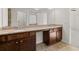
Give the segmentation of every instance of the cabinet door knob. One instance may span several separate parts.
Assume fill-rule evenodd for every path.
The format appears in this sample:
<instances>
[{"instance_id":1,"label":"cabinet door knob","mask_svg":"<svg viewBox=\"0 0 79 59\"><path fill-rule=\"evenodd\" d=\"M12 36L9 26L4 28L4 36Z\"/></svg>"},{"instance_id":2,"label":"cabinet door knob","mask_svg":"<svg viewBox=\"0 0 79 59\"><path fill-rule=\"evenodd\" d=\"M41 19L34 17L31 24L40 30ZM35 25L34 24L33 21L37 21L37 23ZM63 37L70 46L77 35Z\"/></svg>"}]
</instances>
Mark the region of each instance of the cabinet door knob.
<instances>
[{"instance_id":1,"label":"cabinet door knob","mask_svg":"<svg viewBox=\"0 0 79 59\"><path fill-rule=\"evenodd\" d=\"M20 40L20 43L23 43L23 40Z\"/></svg>"},{"instance_id":2,"label":"cabinet door knob","mask_svg":"<svg viewBox=\"0 0 79 59\"><path fill-rule=\"evenodd\" d=\"M18 44L18 42L15 43Z\"/></svg>"}]
</instances>

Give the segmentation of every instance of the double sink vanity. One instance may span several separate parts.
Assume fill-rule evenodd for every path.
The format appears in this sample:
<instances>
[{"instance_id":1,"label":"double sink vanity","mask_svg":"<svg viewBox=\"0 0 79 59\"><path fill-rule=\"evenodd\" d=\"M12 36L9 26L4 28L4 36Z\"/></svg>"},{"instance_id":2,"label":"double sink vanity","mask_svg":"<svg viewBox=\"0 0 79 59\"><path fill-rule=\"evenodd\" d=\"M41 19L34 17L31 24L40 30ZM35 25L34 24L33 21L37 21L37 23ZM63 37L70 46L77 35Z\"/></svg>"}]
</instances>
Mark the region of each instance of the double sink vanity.
<instances>
[{"instance_id":1,"label":"double sink vanity","mask_svg":"<svg viewBox=\"0 0 79 59\"><path fill-rule=\"evenodd\" d=\"M61 25L57 25L53 24L55 25L43 25L33 26L19 27L9 27L1 28L0 31L0 51L36 51L36 32L42 31L43 33L43 43L44 43L49 46L50 45L52 45L62 40L62 26Z\"/></svg>"}]
</instances>

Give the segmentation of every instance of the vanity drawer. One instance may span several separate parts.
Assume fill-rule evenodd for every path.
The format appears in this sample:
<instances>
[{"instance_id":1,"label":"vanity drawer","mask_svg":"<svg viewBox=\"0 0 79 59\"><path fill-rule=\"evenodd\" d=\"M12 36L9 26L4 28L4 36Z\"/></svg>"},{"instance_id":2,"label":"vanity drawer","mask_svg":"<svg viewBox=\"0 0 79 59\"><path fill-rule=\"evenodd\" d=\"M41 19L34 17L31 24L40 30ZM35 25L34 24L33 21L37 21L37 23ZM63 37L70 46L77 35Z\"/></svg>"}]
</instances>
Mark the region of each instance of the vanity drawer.
<instances>
[{"instance_id":1,"label":"vanity drawer","mask_svg":"<svg viewBox=\"0 0 79 59\"><path fill-rule=\"evenodd\" d=\"M0 36L0 43L6 42L7 40L7 36Z\"/></svg>"},{"instance_id":2,"label":"vanity drawer","mask_svg":"<svg viewBox=\"0 0 79 59\"><path fill-rule=\"evenodd\" d=\"M27 38L29 36L28 32L24 32L26 33L19 33L17 34L17 38Z\"/></svg>"},{"instance_id":3,"label":"vanity drawer","mask_svg":"<svg viewBox=\"0 0 79 59\"><path fill-rule=\"evenodd\" d=\"M35 37L36 36L36 32L30 32L29 35L31 37Z\"/></svg>"},{"instance_id":4,"label":"vanity drawer","mask_svg":"<svg viewBox=\"0 0 79 59\"><path fill-rule=\"evenodd\" d=\"M12 34L8 35L8 40L11 40L19 38L18 37L18 35L16 34Z\"/></svg>"},{"instance_id":5,"label":"vanity drawer","mask_svg":"<svg viewBox=\"0 0 79 59\"><path fill-rule=\"evenodd\" d=\"M19 39L23 38L27 38L28 36L28 32L23 32L25 33L20 33L12 34L8 35L8 40Z\"/></svg>"}]
</instances>

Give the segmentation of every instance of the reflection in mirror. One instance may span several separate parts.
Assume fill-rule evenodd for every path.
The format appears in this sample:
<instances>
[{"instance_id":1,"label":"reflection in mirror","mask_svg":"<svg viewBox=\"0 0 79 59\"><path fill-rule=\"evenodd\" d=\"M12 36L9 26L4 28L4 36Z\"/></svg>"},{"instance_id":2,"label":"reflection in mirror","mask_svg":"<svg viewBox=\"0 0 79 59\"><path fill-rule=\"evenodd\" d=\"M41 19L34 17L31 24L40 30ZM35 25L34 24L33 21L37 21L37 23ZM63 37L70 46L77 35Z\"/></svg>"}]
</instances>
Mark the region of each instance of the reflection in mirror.
<instances>
[{"instance_id":1,"label":"reflection in mirror","mask_svg":"<svg viewBox=\"0 0 79 59\"><path fill-rule=\"evenodd\" d=\"M18 27L19 27L23 26L21 27L26 26L27 21L26 20L26 13L19 11L17 11L17 21Z\"/></svg>"},{"instance_id":2,"label":"reflection in mirror","mask_svg":"<svg viewBox=\"0 0 79 59\"><path fill-rule=\"evenodd\" d=\"M11 10L12 9L8 8L8 26L12 25L11 24Z\"/></svg>"},{"instance_id":3,"label":"reflection in mirror","mask_svg":"<svg viewBox=\"0 0 79 59\"><path fill-rule=\"evenodd\" d=\"M47 19L48 15L48 9L46 8L47 9L41 8L10 8L8 9L8 13L9 17L8 15L9 21L8 19L9 26L27 26L30 25L28 26L35 25L47 25L47 23L48 17Z\"/></svg>"},{"instance_id":4,"label":"reflection in mirror","mask_svg":"<svg viewBox=\"0 0 79 59\"><path fill-rule=\"evenodd\" d=\"M47 13L38 13L37 16L37 24L40 25L47 25Z\"/></svg>"},{"instance_id":5,"label":"reflection in mirror","mask_svg":"<svg viewBox=\"0 0 79 59\"><path fill-rule=\"evenodd\" d=\"M43 25L47 25L47 13L43 13Z\"/></svg>"},{"instance_id":6,"label":"reflection in mirror","mask_svg":"<svg viewBox=\"0 0 79 59\"><path fill-rule=\"evenodd\" d=\"M30 15L29 18L29 25L37 25L36 15Z\"/></svg>"}]
</instances>

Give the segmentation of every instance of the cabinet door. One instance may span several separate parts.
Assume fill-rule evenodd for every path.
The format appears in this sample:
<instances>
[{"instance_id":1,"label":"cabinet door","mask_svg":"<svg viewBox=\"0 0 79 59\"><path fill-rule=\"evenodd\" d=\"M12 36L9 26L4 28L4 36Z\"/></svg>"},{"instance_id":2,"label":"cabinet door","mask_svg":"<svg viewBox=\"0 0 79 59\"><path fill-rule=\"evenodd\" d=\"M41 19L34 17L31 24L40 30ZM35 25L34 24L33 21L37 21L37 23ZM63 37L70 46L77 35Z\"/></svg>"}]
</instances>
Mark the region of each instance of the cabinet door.
<instances>
[{"instance_id":1,"label":"cabinet door","mask_svg":"<svg viewBox=\"0 0 79 59\"><path fill-rule=\"evenodd\" d=\"M49 31L43 31L43 42L47 45L49 45L49 41L50 39L49 35L50 35Z\"/></svg>"},{"instance_id":2,"label":"cabinet door","mask_svg":"<svg viewBox=\"0 0 79 59\"><path fill-rule=\"evenodd\" d=\"M20 50L23 51L32 51L36 50L36 33L32 32L29 32L28 37L20 40Z\"/></svg>"},{"instance_id":3,"label":"cabinet door","mask_svg":"<svg viewBox=\"0 0 79 59\"><path fill-rule=\"evenodd\" d=\"M30 32L29 42L30 44L30 49L33 51L37 50L36 49L36 32Z\"/></svg>"},{"instance_id":4,"label":"cabinet door","mask_svg":"<svg viewBox=\"0 0 79 59\"><path fill-rule=\"evenodd\" d=\"M56 35L57 33L57 37L56 41L58 42L62 40L62 31L57 31Z\"/></svg>"},{"instance_id":5,"label":"cabinet door","mask_svg":"<svg viewBox=\"0 0 79 59\"><path fill-rule=\"evenodd\" d=\"M10 42L1 43L0 46L0 51L17 51L18 49L18 44L17 46L18 42L16 41L8 41Z\"/></svg>"},{"instance_id":6,"label":"cabinet door","mask_svg":"<svg viewBox=\"0 0 79 59\"><path fill-rule=\"evenodd\" d=\"M25 38L23 39L20 40L19 48L20 46L20 51L29 51L29 41L27 37L27 39Z\"/></svg>"},{"instance_id":7,"label":"cabinet door","mask_svg":"<svg viewBox=\"0 0 79 59\"><path fill-rule=\"evenodd\" d=\"M56 31L52 30L50 30L50 36L49 34L50 37L50 41L49 39L50 44L52 44L56 43Z\"/></svg>"}]
</instances>

